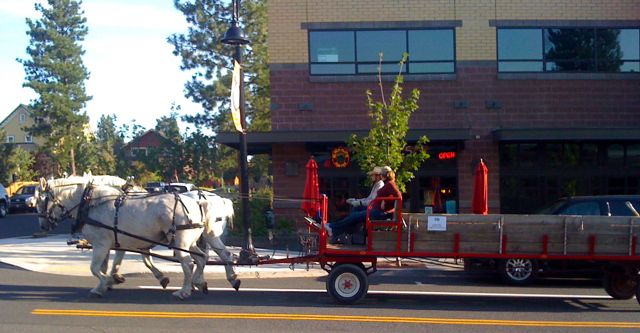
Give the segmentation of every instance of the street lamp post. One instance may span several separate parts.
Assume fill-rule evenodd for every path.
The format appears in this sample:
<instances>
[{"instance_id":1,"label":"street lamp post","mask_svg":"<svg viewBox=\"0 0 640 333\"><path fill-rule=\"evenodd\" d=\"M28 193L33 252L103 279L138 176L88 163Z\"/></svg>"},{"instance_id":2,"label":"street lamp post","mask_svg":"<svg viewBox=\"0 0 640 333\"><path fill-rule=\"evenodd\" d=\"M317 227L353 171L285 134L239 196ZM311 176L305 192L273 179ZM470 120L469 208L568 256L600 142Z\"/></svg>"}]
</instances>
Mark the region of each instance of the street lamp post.
<instances>
[{"instance_id":1,"label":"street lamp post","mask_svg":"<svg viewBox=\"0 0 640 333\"><path fill-rule=\"evenodd\" d=\"M240 65L239 96L239 112L242 131L239 132L240 156L239 155L240 178L240 195L242 203L242 211L244 238L244 245L239 258L239 263L253 263L257 262L258 258L252 243L252 239L250 223L249 194L247 155L246 125L245 108L244 81L242 67L242 46L250 43L249 39L246 37L239 24L239 5L240 0L233 0L233 12L231 24L221 41L224 44L235 46L234 60Z\"/></svg>"}]
</instances>

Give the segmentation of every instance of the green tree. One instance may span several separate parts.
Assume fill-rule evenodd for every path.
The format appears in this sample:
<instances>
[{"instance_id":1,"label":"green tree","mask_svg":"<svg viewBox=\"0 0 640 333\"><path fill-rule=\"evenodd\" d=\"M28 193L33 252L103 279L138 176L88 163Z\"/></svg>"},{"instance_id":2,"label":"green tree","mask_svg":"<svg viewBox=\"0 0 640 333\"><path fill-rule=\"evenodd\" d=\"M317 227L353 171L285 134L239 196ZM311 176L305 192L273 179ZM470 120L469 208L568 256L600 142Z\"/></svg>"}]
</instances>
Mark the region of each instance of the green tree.
<instances>
[{"instance_id":1,"label":"green tree","mask_svg":"<svg viewBox=\"0 0 640 333\"><path fill-rule=\"evenodd\" d=\"M91 97L86 94L84 81L89 78L89 73L81 60L85 52L80 44L88 33L84 12L81 8L82 1L66 0L48 0L46 9L41 3L35 3L35 9L42 14L41 20L26 19L31 44L25 49L30 59L18 59L25 69L26 77L23 86L33 89L39 96L30 104L36 123L27 129L32 136L45 138L42 151L49 152L57 165L58 173L70 169L74 174L76 166L75 150L83 136L83 125L88 123L88 118L82 110Z\"/></svg>"},{"instance_id":2,"label":"green tree","mask_svg":"<svg viewBox=\"0 0 640 333\"><path fill-rule=\"evenodd\" d=\"M174 179L176 175L180 179L189 178L185 171L185 166L187 162L184 156L183 149L183 139L180 133L177 120L179 108L174 106L169 116L163 116L157 119L155 130L162 134L167 140L162 142L157 149L148 152L148 158L145 160L150 169L161 175L165 179Z\"/></svg>"},{"instance_id":3,"label":"green tree","mask_svg":"<svg viewBox=\"0 0 640 333\"><path fill-rule=\"evenodd\" d=\"M20 147L16 147L12 151L7 161L9 180L11 180L14 174L18 180L25 181L29 181L33 180L36 176L33 166L35 162L35 159L32 153L25 150Z\"/></svg>"},{"instance_id":4,"label":"green tree","mask_svg":"<svg viewBox=\"0 0 640 333\"><path fill-rule=\"evenodd\" d=\"M193 101L202 105L204 111L194 116L185 116L184 120L193 124L198 128L207 128L216 133L223 131L234 131L230 114L230 88L234 49L220 42L231 22L231 1L221 0L174 0L175 7L183 13L190 26L188 34L173 34L167 41L175 47L173 53L182 59L181 70L193 72L192 79L185 84L185 95ZM247 123L250 131L269 131L271 127L269 72L268 64L267 37L266 0L246 0L241 2L240 11L241 26L252 44L244 47L243 60ZM219 164L226 167L223 173L237 172L237 154L230 148L219 146L215 155ZM252 161L251 172L265 172L268 168L268 158L257 158Z\"/></svg>"},{"instance_id":5,"label":"green tree","mask_svg":"<svg viewBox=\"0 0 640 333\"><path fill-rule=\"evenodd\" d=\"M124 160L124 152L120 156L118 151L123 149L124 141L118 133L116 122L118 118L114 115L102 115L97 124L97 129L95 135L95 144L98 150L97 154L97 158L99 166L99 173L106 174L118 175L117 170L123 166L119 166ZM127 176L127 173L120 176ZM98 170L93 173L98 173Z\"/></svg>"},{"instance_id":6,"label":"green tree","mask_svg":"<svg viewBox=\"0 0 640 333\"><path fill-rule=\"evenodd\" d=\"M398 73L392 88L389 102L386 101L382 82L379 74L379 84L381 101L375 101L371 90L366 91L371 128L367 136L360 138L354 135L349 139L348 146L353 152L353 158L364 172L371 170L375 166L389 166L396 171L396 183L401 191L405 192L405 184L414 177L413 172L417 170L423 161L430 158L424 147L429 141L426 136L421 136L413 147L408 147L405 140L406 134L409 129L408 123L413 112L418 109L418 104L420 93L419 89L413 89L409 97L403 99L403 76ZM400 63L400 74L407 57L406 53Z\"/></svg>"},{"instance_id":7,"label":"green tree","mask_svg":"<svg viewBox=\"0 0 640 333\"><path fill-rule=\"evenodd\" d=\"M11 155L13 150L16 146L14 144L6 143L6 134L4 130L0 129L0 161L7 161ZM6 184L10 182L11 178L10 167L8 163L0 163L0 183Z\"/></svg>"},{"instance_id":8,"label":"green tree","mask_svg":"<svg viewBox=\"0 0 640 333\"><path fill-rule=\"evenodd\" d=\"M184 157L187 162L187 166L192 172L193 177L192 181L196 184L204 184L216 177L222 177L222 171L217 162L217 155L218 151L211 137L204 134L199 130L198 130L189 134L184 141Z\"/></svg>"},{"instance_id":9,"label":"green tree","mask_svg":"<svg viewBox=\"0 0 640 333\"><path fill-rule=\"evenodd\" d=\"M100 147L98 147L96 139L91 133L80 137L75 148L76 156L76 167L79 174L86 172L90 172L93 174L105 174L109 172L102 163L99 157L100 151Z\"/></svg>"}]
</instances>

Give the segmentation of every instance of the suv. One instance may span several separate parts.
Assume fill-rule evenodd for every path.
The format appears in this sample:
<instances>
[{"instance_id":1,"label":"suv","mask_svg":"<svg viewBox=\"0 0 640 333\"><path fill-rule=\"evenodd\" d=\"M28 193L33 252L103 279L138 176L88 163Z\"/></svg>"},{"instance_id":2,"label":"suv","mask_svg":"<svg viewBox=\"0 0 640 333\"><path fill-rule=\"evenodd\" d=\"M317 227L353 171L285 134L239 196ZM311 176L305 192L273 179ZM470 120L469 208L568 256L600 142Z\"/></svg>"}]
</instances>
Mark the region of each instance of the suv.
<instances>
[{"instance_id":1,"label":"suv","mask_svg":"<svg viewBox=\"0 0 640 333\"><path fill-rule=\"evenodd\" d=\"M36 211L36 199L35 197L36 185L26 185L21 187L11 195L9 204L9 208L12 212L19 211Z\"/></svg>"},{"instance_id":2,"label":"suv","mask_svg":"<svg viewBox=\"0 0 640 333\"><path fill-rule=\"evenodd\" d=\"M9 198L6 190L2 184L0 184L0 218L2 218L6 216L8 212L8 210Z\"/></svg>"},{"instance_id":3,"label":"suv","mask_svg":"<svg viewBox=\"0 0 640 333\"><path fill-rule=\"evenodd\" d=\"M510 284L523 285L533 282L540 273L561 272L567 274L582 276L600 272L602 267L596 262L576 261L554 260L544 261L529 259L513 259L502 260L465 259L465 270L490 267L495 269L502 280ZM575 196L562 198L536 213L538 214L551 215L629 216L637 216L625 203L629 201L636 211L640 211L640 195L598 195L596 196Z\"/></svg>"},{"instance_id":4,"label":"suv","mask_svg":"<svg viewBox=\"0 0 640 333\"><path fill-rule=\"evenodd\" d=\"M168 192L175 192L182 193L191 191L196 189L196 185L189 183L171 183L167 186Z\"/></svg>"}]
</instances>

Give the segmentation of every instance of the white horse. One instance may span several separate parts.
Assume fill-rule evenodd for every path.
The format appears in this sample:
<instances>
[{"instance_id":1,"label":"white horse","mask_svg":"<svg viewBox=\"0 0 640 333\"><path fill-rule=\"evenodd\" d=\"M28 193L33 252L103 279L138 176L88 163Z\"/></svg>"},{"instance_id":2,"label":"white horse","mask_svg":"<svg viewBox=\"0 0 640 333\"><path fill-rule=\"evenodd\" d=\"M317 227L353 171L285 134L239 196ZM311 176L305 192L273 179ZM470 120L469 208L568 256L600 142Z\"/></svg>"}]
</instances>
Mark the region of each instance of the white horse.
<instances>
[{"instance_id":1,"label":"white horse","mask_svg":"<svg viewBox=\"0 0 640 333\"><path fill-rule=\"evenodd\" d=\"M237 277L233 268L233 259L232 255L227 249L221 238L226 228L227 224L233 226L234 211L232 201L226 198L223 198L213 192L203 191L190 191L183 194L197 200L205 199L208 204L208 209L204 212L205 228L203 236L206 242L223 261L225 264L225 269L227 280L233 283Z\"/></svg>"},{"instance_id":2,"label":"white horse","mask_svg":"<svg viewBox=\"0 0 640 333\"><path fill-rule=\"evenodd\" d=\"M122 196L122 191L110 186L94 186L92 204L88 214L89 220L103 224L99 226L89 223L83 226L83 235L93 246L93 254L90 271L99 279L99 284L91 290L92 295L102 296L110 285L114 283L113 277L106 274L107 259L110 249L116 246L116 236L121 247L135 249L147 249L155 246L154 242L161 243L170 239L174 249L174 258L181 264L184 275L183 287L173 294L178 298L183 299L190 296L192 285L202 289L204 283L203 272L208 255L197 247L196 242L204 231L203 220L205 215L200 212L207 212L209 204L205 202L201 205L190 197L171 194L164 194L138 198L126 198L117 211L113 204L116 199ZM61 179L47 182L41 179L40 187L42 200L38 206L40 227L49 230L60 220L78 210L88 185L75 179ZM193 273L191 256L177 249L189 250L196 263L196 269ZM114 227L117 220L118 229L128 232L127 236L108 229ZM134 235L145 239L128 236Z\"/></svg>"},{"instance_id":3,"label":"white horse","mask_svg":"<svg viewBox=\"0 0 640 333\"><path fill-rule=\"evenodd\" d=\"M143 188L135 185L128 179L126 180L118 176L106 175L97 175L85 174L83 177L87 180L86 181L95 184L99 184L113 186L117 188L122 189L125 193L135 195L140 195L148 192ZM144 253L140 253L144 264L152 273L164 289L170 283L170 279L154 265L152 256ZM126 279L119 272L123 260L126 253L126 251L116 249L114 258L112 262L112 266L109 275L113 277L116 284L123 283ZM152 252L149 248L148 252Z\"/></svg>"}]
</instances>

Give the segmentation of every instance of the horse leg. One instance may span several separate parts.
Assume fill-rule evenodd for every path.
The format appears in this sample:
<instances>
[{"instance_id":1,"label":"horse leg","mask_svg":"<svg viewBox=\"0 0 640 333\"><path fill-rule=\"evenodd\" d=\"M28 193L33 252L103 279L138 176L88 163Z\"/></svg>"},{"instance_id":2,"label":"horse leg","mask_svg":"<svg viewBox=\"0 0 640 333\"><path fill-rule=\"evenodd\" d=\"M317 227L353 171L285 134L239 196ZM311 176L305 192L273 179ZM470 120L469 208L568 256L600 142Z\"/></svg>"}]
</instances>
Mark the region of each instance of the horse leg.
<instances>
[{"instance_id":1,"label":"horse leg","mask_svg":"<svg viewBox=\"0 0 640 333\"><path fill-rule=\"evenodd\" d=\"M125 251L120 250L116 250L116 254L112 263L112 268L109 275L111 276L114 281L115 284L120 284L124 282L125 282L125 280L124 276L118 273L124 257L125 255Z\"/></svg>"},{"instance_id":2,"label":"horse leg","mask_svg":"<svg viewBox=\"0 0 640 333\"><path fill-rule=\"evenodd\" d=\"M110 254L108 251L107 253L103 261L102 261L100 269L103 274L106 274L108 269L108 263Z\"/></svg>"},{"instance_id":3,"label":"horse leg","mask_svg":"<svg viewBox=\"0 0 640 333\"><path fill-rule=\"evenodd\" d=\"M196 264L196 268L192 280L193 286L204 293L208 293L208 287L206 282L204 278L204 269L208 260L208 251L204 243L204 248L200 248L197 244L193 244L189 251L195 252L191 256Z\"/></svg>"},{"instance_id":4,"label":"horse leg","mask_svg":"<svg viewBox=\"0 0 640 333\"><path fill-rule=\"evenodd\" d=\"M147 268L152 272L154 276L160 283L164 290L166 287L169 284L170 280L169 278L164 276L164 275L153 263L152 257L150 255L144 254L142 257L144 263Z\"/></svg>"},{"instance_id":5,"label":"horse leg","mask_svg":"<svg viewBox=\"0 0 640 333\"><path fill-rule=\"evenodd\" d=\"M98 247L94 244L93 248L92 259L90 269L92 273L95 277L99 279L98 285L90 291L91 295L100 297L103 296L107 289L110 284L114 284L112 278L105 273L106 270L105 261L108 265L108 258L110 249L98 246Z\"/></svg>"},{"instance_id":6,"label":"horse leg","mask_svg":"<svg viewBox=\"0 0 640 333\"><path fill-rule=\"evenodd\" d=\"M207 241L210 246L223 261L225 264L225 270L227 279L236 291L239 289L241 283L241 279L238 279L233 267L232 257L231 253L227 250L226 246L219 237L207 237Z\"/></svg>"},{"instance_id":7,"label":"horse leg","mask_svg":"<svg viewBox=\"0 0 640 333\"><path fill-rule=\"evenodd\" d=\"M184 276L183 285L181 289L173 293L173 297L174 296L180 299L184 299L188 298L191 294L193 270L192 258L180 251L174 249L174 256L181 265L183 272Z\"/></svg>"}]
</instances>

